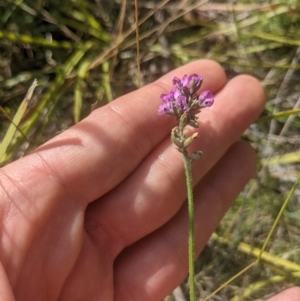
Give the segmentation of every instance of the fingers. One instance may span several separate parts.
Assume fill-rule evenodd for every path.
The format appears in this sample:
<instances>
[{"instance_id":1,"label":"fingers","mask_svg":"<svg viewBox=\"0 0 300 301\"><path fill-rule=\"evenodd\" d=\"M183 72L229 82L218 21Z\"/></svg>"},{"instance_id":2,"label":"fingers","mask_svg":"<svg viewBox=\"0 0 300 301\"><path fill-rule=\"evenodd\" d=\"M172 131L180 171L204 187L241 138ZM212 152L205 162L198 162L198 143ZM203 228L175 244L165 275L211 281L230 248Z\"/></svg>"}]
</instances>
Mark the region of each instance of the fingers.
<instances>
[{"instance_id":1,"label":"fingers","mask_svg":"<svg viewBox=\"0 0 300 301\"><path fill-rule=\"evenodd\" d=\"M267 300L270 301L300 301L300 288L298 287L293 287L283 291L269 299Z\"/></svg>"},{"instance_id":2,"label":"fingers","mask_svg":"<svg viewBox=\"0 0 300 301\"><path fill-rule=\"evenodd\" d=\"M0 300L13 301L15 300L14 295L11 288L11 285L7 277L6 272L1 262L0 264L0 284L1 282L0 289Z\"/></svg>"},{"instance_id":3,"label":"fingers","mask_svg":"<svg viewBox=\"0 0 300 301\"><path fill-rule=\"evenodd\" d=\"M89 207L87 214L87 222L86 227L91 235L97 238L98 243L112 246L110 253L113 257L124 248L163 225L178 211L186 197L186 189L182 156L171 143L168 136L144 161L135 171L112 192L107 194L100 202L96 202ZM229 82L216 97L214 107L202 111L199 118L200 124L199 132L200 136L194 143L193 149L202 150L204 154L204 158L193 163L193 177L196 185L203 176L223 155L226 151L242 134L247 127L259 115L264 103L264 95L260 84L254 79L248 76L240 76ZM104 240L109 236L109 244Z\"/></svg>"},{"instance_id":4,"label":"fingers","mask_svg":"<svg viewBox=\"0 0 300 301\"><path fill-rule=\"evenodd\" d=\"M129 300L160 300L164 297L182 281L186 275L187 271L188 256L187 254L188 246L187 242L188 232L187 208L184 205L171 221L161 228L152 234L128 248L120 255L115 264L115 273L116 301ZM252 175L255 169L255 155L252 149L245 142L238 142L233 146L204 178L202 182L195 188L195 222L196 252L199 253L206 243L211 234L218 225L220 220L233 201Z\"/></svg>"},{"instance_id":5,"label":"fingers","mask_svg":"<svg viewBox=\"0 0 300 301\"><path fill-rule=\"evenodd\" d=\"M157 81L139 90L119 98L108 105L95 111L81 122L45 144L32 154L6 167L3 172L8 175L13 175L13 179L8 179L4 185L10 184L15 179L20 182L30 191L34 187L36 197L42 197L46 193L49 198L55 199L64 197L85 205L104 194L124 179L163 138L169 134L171 128L174 123L173 119L157 115L157 108L161 101L159 97L161 93L170 91L174 74L179 76L196 72L201 73L204 78L203 89L210 89L216 92L225 84L226 80L223 69L213 61L201 60L187 65L171 72Z\"/></svg>"}]
</instances>

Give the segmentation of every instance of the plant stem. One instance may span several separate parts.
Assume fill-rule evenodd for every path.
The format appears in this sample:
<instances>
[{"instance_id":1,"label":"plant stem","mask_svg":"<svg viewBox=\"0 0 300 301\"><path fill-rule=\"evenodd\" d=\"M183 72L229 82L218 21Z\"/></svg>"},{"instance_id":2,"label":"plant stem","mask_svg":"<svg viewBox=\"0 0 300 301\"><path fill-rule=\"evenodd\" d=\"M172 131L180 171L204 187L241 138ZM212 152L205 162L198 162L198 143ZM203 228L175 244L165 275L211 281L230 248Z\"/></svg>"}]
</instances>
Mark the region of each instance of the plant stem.
<instances>
[{"instance_id":1,"label":"plant stem","mask_svg":"<svg viewBox=\"0 0 300 301\"><path fill-rule=\"evenodd\" d=\"M189 283L190 297L190 301L196 301L195 294L195 288L194 275L195 277L194 264L195 253L194 251L195 247L194 228L194 211L193 190L193 186L192 175L191 164L189 156L186 150L183 153L184 160L184 164L186 179L187 188L188 206L188 222L189 226L188 237L188 254L189 276Z\"/></svg>"},{"instance_id":2,"label":"plant stem","mask_svg":"<svg viewBox=\"0 0 300 301\"><path fill-rule=\"evenodd\" d=\"M195 292L195 284L194 279L195 273L194 268L195 250L194 252L195 247L194 226L194 210L193 189L193 185L191 163L192 161L187 150L187 147L181 146L180 151L183 155L186 180L187 189L188 207L188 256L189 278L189 285L190 301L196 301ZM183 114L180 119L179 123L178 130L179 141L182 142L187 139L184 133L184 129L187 124L187 119L185 114Z\"/></svg>"}]
</instances>

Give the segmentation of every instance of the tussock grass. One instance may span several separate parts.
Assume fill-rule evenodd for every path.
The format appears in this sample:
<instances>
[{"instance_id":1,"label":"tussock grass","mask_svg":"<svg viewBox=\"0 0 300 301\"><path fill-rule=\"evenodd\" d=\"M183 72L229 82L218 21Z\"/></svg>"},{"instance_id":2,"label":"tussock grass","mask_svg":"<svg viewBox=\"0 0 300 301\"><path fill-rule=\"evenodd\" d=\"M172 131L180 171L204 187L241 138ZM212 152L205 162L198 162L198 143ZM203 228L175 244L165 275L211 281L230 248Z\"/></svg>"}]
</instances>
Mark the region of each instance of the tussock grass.
<instances>
[{"instance_id":1,"label":"tussock grass","mask_svg":"<svg viewBox=\"0 0 300 301\"><path fill-rule=\"evenodd\" d=\"M0 110L1 130L0 161L3 165L24 155L37 146L88 115L95 101L100 106L142 84L150 82L171 69L199 57L214 59L223 65L229 77L242 73L252 74L258 78L266 89L268 101L263 116L247 130L245 135L257 150L260 160L257 174L229 211L197 262L197 286L202 297L208 296L244 268L248 269L210 298L214 300L234 300L266 298L284 288L299 284L300 247L300 229L299 188L295 185L299 172L299 158L300 56L300 0L282 1L196 1L186 0L160 1L98 0L94 1L56 0L1 0L0 5ZM24 99L35 78L39 84L29 99ZM139 66L136 59L136 36L139 40ZM138 2L138 23L135 14L135 2ZM277 225L268 237L275 220ZM181 286L186 295L186 283ZM175 296L169 296L167 300L174 300ZM280 211L280 219L276 219Z\"/></svg>"}]
</instances>

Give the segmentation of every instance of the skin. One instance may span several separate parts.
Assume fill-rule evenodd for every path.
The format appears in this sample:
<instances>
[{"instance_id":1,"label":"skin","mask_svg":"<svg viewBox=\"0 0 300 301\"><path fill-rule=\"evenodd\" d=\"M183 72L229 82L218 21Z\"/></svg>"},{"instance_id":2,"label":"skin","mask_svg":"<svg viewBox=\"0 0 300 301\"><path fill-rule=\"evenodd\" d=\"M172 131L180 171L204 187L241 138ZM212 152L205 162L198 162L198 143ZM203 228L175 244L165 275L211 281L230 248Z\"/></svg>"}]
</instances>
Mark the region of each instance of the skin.
<instances>
[{"instance_id":1,"label":"skin","mask_svg":"<svg viewBox=\"0 0 300 301\"><path fill-rule=\"evenodd\" d=\"M196 250L199 253L231 204L255 171L256 155L249 145L238 140L243 131L257 118L263 108L265 96L259 82L250 76L242 75L227 82L224 72L216 62L200 60L181 67L164 76L157 81L122 97L90 114L87 118L43 145L29 155L2 168L0 174L0 216L2 221L0 247L0 300L69 300L76 301L113 300L117 301L160 300L179 284L187 274L187 226L186 189L181 155L170 142L170 130L177 122L169 116L157 116L157 108L161 102L159 95L170 91L174 75L181 77L185 74L199 73L205 78L201 90L211 89L215 95L215 104L201 112L199 133L201 137L193 143L192 149L202 150L205 157L192 164L195 188ZM293 296L297 296L299 301L299 290L294 288Z\"/></svg>"}]
</instances>

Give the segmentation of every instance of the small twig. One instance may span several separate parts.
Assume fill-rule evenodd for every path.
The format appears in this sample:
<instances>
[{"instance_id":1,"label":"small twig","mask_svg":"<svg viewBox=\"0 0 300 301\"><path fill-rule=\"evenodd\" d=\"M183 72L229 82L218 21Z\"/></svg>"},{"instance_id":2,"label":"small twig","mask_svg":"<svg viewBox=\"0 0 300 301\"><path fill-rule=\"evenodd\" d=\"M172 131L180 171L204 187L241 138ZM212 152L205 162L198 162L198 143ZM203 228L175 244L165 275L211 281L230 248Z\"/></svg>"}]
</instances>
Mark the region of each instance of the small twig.
<instances>
[{"instance_id":1,"label":"small twig","mask_svg":"<svg viewBox=\"0 0 300 301\"><path fill-rule=\"evenodd\" d=\"M135 0L135 15L136 33L136 49L137 55L136 59L137 65L137 76L138 88L142 87L141 86L141 82L140 65L140 56L139 39L139 34L138 17L138 0Z\"/></svg>"}]
</instances>

